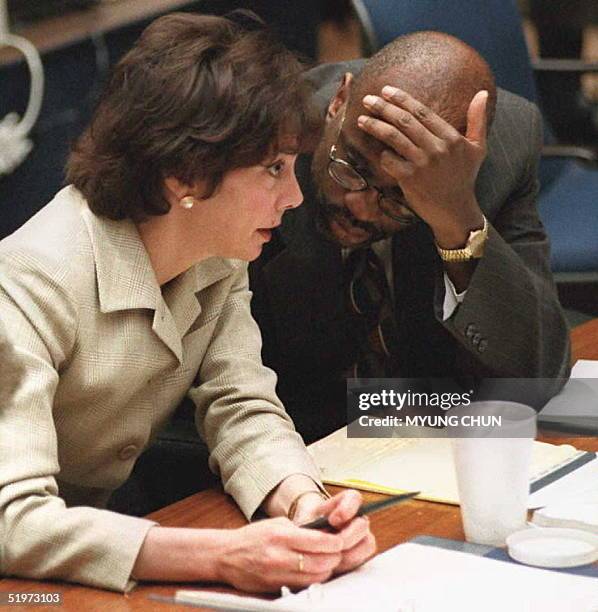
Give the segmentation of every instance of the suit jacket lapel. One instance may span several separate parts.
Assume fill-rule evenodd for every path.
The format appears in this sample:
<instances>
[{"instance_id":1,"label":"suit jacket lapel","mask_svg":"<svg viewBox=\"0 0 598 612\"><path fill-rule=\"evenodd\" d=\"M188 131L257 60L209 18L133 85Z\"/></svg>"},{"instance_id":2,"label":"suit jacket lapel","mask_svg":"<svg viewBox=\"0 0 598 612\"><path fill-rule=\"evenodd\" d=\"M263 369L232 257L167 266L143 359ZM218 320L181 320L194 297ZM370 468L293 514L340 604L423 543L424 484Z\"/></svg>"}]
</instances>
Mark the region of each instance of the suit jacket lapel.
<instances>
[{"instance_id":1,"label":"suit jacket lapel","mask_svg":"<svg viewBox=\"0 0 598 612\"><path fill-rule=\"evenodd\" d=\"M395 299L395 311L400 321L404 318L413 319L425 313L423 306L428 307L433 294L438 275L429 273L433 270L439 272L438 258L434 245L433 237L429 227L421 222L414 226L398 232L393 236L393 246L392 250L394 291Z\"/></svg>"},{"instance_id":2,"label":"suit jacket lapel","mask_svg":"<svg viewBox=\"0 0 598 612\"><path fill-rule=\"evenodd\" d=\"M267 282L271 304L276 317L280 319L280 326L285 329L288 336L304 335L313 331L311 328L314 321L332 321L337 313L337 304L342 295L342 260L339 248L319 235L315 230L305 228L305 224L312 221L298 211L294 211L294 219L295 225L292 236L287 232L285 237L288 241L281 252L276 255L265 267L263 273Z\"/></svg>"}]
</instances>

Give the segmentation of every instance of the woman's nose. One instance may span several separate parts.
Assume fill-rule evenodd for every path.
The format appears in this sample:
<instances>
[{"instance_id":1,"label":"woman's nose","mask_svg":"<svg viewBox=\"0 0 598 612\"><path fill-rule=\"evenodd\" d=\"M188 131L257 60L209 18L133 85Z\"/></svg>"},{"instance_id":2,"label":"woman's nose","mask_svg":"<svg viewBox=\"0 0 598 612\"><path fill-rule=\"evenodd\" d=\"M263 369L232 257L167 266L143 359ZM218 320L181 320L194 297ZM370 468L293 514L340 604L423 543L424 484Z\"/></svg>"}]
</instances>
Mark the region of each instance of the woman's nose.
<instances>
[{"instance_id":1,"label":"woman's nose","mask_svg":"<svg viewBox=\"0 0 598 612\"><path fill-rule=\"evenodd\" d=\"M300 186L294 173L289 180L289 183L281 200L280 209L285 210L298 207L303 202L303 195Z\"/></svg>"}]
</instances>

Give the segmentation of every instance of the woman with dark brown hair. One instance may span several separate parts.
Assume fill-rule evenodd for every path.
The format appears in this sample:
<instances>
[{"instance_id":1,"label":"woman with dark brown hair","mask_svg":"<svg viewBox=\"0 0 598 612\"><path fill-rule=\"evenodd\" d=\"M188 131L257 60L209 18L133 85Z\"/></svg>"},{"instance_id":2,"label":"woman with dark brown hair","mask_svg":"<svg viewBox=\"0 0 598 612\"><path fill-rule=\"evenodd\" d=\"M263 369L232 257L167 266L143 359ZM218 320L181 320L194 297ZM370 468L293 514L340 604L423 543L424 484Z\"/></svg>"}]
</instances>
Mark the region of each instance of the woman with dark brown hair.
<instances>
[{"instance_id":1,"label":"woman with dark brown hair","mask_svg":"<svg viewBox=\"0 0 598 612\"><path fill-rule=\"evenodd\" d=\"M310 125L300 63L258 24L246 28L226 18L173 13L154 22L114 70L91 124L74 149L68 165L69 186L18 231L0 243L0 315L25 371L15 398L0 411L0 573L39 578L59 578L117 590L131 588L135 579L224 581L246 590L273 590L283 585L304 586L359 565L373 553L375 544L366 519L354 518L361 498L352 491L327 499L312 461L275 393L275 375L260 363L261 336L250 314L246 262L257 257L284 213L302 201L292 166ZM249 519L260 509L277 518L231 530L167 529L147 520L102 510L111 492L126 480L137 457L152 440L186 394L195 402L197 428L211 450L210 464ZM340 531L332 534L299 528L296 524L324 514Z\"/></svg>"}]
</instances>

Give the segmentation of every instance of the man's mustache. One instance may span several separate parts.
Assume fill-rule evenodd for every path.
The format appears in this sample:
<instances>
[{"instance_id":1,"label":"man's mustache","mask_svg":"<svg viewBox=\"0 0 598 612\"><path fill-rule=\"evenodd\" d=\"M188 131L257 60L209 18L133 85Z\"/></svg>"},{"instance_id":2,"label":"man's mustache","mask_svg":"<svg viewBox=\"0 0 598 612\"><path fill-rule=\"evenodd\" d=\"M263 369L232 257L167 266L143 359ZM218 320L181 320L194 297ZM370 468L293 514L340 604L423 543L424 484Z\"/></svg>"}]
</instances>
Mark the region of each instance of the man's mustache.
<instances>
[{"instance_id":1,"label":"man's mustache","mask_svg":"<svg viewBox=\"0 0 598 612\"><path fill-rule=\"evenodd\" d=\"M330 225L333 220L340 218L346 219L352 226L359 227L369 233L369 237L360 244L360 248L367 246L377 241L387 237L385 233L372 224L358 220L348 211L343 208L333 205L325 203L320 200L316 217L316 227L318 232L334 242L338 240L334 233L331 229Z\"/></svg>"},{"instance_id":2,"label":"man's mustache","mask_svg":"<svg viewBox=\"0 0 598 612\"><path fill-rule=\"evenodd\" d=\"M323 215L329 222L337 218L342 218L350 223L354 227L364 230L371 234L377 234L379 231L377 227L372 223L360 220L354 217L350 211L346 207L342 207L331 204L321 200L321 211Z\"/></svg>"}]
</instances>

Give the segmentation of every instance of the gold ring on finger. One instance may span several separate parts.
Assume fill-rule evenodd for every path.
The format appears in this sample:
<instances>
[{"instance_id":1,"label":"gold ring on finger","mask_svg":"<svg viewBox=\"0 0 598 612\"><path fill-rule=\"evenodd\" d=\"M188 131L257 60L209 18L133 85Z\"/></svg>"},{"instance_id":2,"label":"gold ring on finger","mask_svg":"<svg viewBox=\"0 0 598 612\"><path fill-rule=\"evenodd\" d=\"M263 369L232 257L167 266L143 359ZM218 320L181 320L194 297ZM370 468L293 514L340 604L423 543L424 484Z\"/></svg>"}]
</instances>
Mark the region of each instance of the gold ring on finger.
<instances>
[{"instance_id":1,"label":"gold ring on finger","mask_svg":"<svg viewBox=\"0 0 598 612\"><path fill-rule=\"evenodd\" d=\"M304 564L305 558L303 554L304 553L298 553L298 570L301 574L302 573L304 572Z\"/></svg>"}]
</instances>

